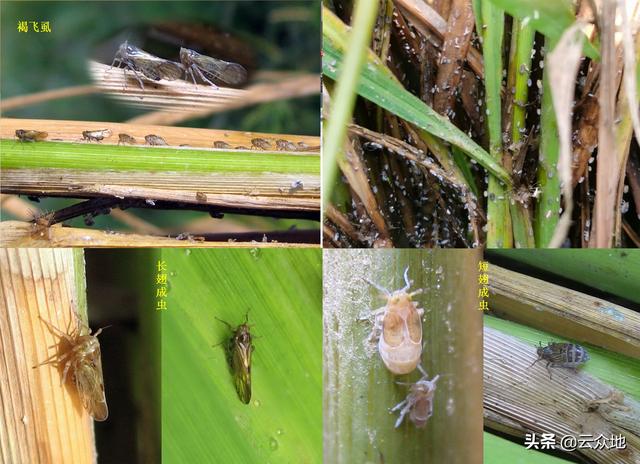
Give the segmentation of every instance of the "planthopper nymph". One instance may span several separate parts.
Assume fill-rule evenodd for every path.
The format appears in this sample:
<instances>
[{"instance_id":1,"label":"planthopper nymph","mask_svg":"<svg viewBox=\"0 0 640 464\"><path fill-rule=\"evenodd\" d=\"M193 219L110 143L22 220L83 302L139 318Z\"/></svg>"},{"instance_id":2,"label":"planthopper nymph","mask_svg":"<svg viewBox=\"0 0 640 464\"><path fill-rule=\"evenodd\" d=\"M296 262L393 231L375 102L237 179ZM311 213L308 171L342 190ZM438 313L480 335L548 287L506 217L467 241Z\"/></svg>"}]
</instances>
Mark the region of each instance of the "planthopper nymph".
<instances>
[{"instance_id":1,"label":"planthopper nymph","mask_svg":"<svg viewBox=\"0 0 640 464\"><path fill-rule=\"evenodd\" d=\"M216 317L217 320L227 325L233 334L228 343L227 348L227 354L230 368L233 374L235 387L238 395L243 403L248 404L251 398L251 359L254 348L248 322L248 312L245 317L245 322L235 328L227 322Z\"/></svg>"},{"instance_id":2,"label":"planthopper nymph","mask_svg":"<svg viewBox=\"0 0 640 464\"><path fill-rule=\"evenodd\" d=\"M136 139L132 136L129 135L125 133L119 133L118 136L119 140L118 141L118 145L124 144L128 144L132 145L136 144Z\"/></svg>"},{"instance_id":3,"label":"planthopper nymph","mask_svg":"<svg viewBox=\"0 0 640 464\"><path fill-rule=\"evenodd\" d=\"M153 134L149 134L144 137L147 144L153 146L168 146L168 144L165 140L165 139L160 136Z\"/></svg>"},{"instance_id":4,"label":"planthopper nymph","mask_svg":"<svg viewBox=\"0 0 640 464\"><path fill-rule=\"evenodd\" d=\"M97 336L102 332L102 328L92 334L90 328L80 320L74 311L74 316L76 320L76 326L70 333L66 333L52 325L51 323L40 318L52 334L58 335L61 342L58 346L58 351L44 361L33 368L51 363L63 368L61 385L65 384L68 375L70 374L77 391L87 412L97 421L105 421L108 416L108 409L105 394L101 361L100 345Z\"/></svg>"},{"instance_id":5,"label":"planthopper nymph","mask_svg":"<svg viewBox=\"0 0 640 464\"><path fill-rule=\"evenodd\" d=\"M415 369L420 361L422 352L422 317L424 313L424 309L418 307L418 303L413 301L412 297L422 292L421 288L408 294L411 283L408 277L408 266L404 273L405 286L401 289L391 292L365 279L370 284L382 292L388 298L385 306L372 312L369 316L374 318L374 325L368 340L372 342L378 341L378 350L385 365L392 373L399 375L410 373Z\"/></svg>"},{"instance_id":6,"label":"planthopper nymph","mask_svg":"<svg viewBox=\"0 0 640 464\"><path fill-rule=\"evenodd\" d=\"M551 342L544 346L540 343L536 350L538 357L531 365L532 366L542 359L547 361L546 367L551 380L551 373L550 368L554 368L559 367L575 369L586 362L591 358L585 348L577 344L567 343L559 343Z\"/></svg>"},{"instance_id":7,"label":"planthopper nymph","mask_svg":"<svg viewBox=\"0 0 640 464\"><path fill-rule=\"evenodd\" d=\"M436 383L440 375L436 375L433 379L429 380L427 374L419 364L418 368L423 375L421 379L414 383L409 384L410 386L409 392L406 398L391 409L390 412L400 411L399 416L395 424L396 428L400 426L405 416L409 413L409 420L414 423L415 427L420 428L424 427L431 416L433 412L433 399L436 388Z\"/></svg>"}]
</instances>

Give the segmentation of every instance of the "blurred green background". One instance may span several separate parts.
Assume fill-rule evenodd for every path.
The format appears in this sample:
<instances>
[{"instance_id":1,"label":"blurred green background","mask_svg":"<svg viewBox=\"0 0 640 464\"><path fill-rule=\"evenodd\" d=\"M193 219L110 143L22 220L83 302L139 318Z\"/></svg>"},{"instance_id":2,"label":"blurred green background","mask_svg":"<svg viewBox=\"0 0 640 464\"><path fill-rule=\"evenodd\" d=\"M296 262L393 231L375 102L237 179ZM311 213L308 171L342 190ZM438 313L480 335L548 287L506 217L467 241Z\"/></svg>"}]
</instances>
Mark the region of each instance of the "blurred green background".
<instances>
[{"instance_id":1,"label":"blurred green background","mask_svg":"<svg viewBox=\"0 0 640 464\"><path fill-rule=\"evenodd\" d=\"M186 1L146 2L27 2L3 1L0 5L1 99L92 83L86 66L89 59L111 64L118 45L127 40L146 50L168 59L178 60L179 45L169 43L152 32L153 26L163 23L193 24L192 33L196 27L207 26L229 34L233 39L242 41L253 57L249 70L255 72L270 71L321 74L320 1L234 1L192 2ZM320 95L276 101L186 121L182 126L304 135L320 135ZM142 114L142 110L97 94L52 101L4 112L3 117L121 122ZM206 215L202 213L135 210L140 217L161 227L170 227ZM317 221L258 220L259 229L285 230L295 224L300 228L318 228ZM18 32L18 21L49 21L52 33L34 32L29 23L29 33ZM127 227L107 216L98 216L95 220L95 228L120 230ZM78 200L47 199L34 206L47 210L58 209ZM82 218L67 222L75 227L85 227ZM254 218L236 218L240 223L255 224ZM224 57L233 62L235 57Z\"/></svg>"}]
</instances>

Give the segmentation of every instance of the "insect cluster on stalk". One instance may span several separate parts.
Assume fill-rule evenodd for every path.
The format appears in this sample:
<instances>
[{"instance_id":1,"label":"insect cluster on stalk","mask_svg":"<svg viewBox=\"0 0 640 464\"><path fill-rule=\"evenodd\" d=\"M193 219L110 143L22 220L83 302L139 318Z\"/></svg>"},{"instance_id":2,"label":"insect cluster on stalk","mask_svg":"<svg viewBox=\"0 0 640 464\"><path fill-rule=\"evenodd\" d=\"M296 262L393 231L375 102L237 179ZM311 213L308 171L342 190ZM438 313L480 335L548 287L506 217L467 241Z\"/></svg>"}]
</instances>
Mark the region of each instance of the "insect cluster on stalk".
<instances>
[{"instance_id":1,"label":"insect cluster on stalk","mask_svg":"<svg viewBox=\"0 0 640 464\"><path fill-rule=\"evenodd\" d=\"M409 393L405 399L393 408L391 412L400 411L400 416L394 425L398 428L407 413L416 427L424 427L428 419L432 414L433 400L438 376L428 381L428 376L420 364L423 349L422 340L422 318L424 311L412 298L422 292L422 288L408 293L411 285L406 267L404 274L405 287L391 292L368 280L364 280L383 293L387 300L386 305L371 312L367 319L373 318L373 328L368 338L370 342L378 344L378 351L383 362L389 371L396 375L402 375L412 373L416 368L424 375L421 379L411 385Z\"/></svg>"},{"instance_id":2,"label":"insect cluster on stalk","mask_svg":"<svg viewBox=\"0 0 640 464\"><path fill-rule=\"evenodd\" d=\"M48 358L33 368L47 364L54 364L58 367L63 367L61 385L65 384L68 375L70 374L85 409L96 421L105 421L108 416L108 409L105 394L101 360L100 344L97 337L103 329L99 329L93 334L88 326L81 321L75 312L73 312L76 322L76 327L69 333L64 332L49 322L41 318L51 333L57 335L61 341L58 351Z\"/></svg>"},{"instance_id":3,"label":"insect cluster on stalk","mask_svg":"<svg viewBox=\"0 0 640 464\"><path fill-rule=\"evenodd\" d=\"M151 54L125 41L119 46L112 63L112 68L117 62L117 67L124 65L123 71L126 75L127 70L132 71L142 90L144 90L144 84L139 74L151 80L158 81L162 79L173 81L185 76L190 77L196 85L196 76L203 81L212 86L217 87L212 80L217 80L232 85L240 85L246 81L247 73L244 67L239 64L213 58L182 47L179 54L181 62L179 63L161 58Z\"/></svg>"},{"instance_id":4,"label":"insect cluster on stalk","mask_svg":"<svg viewBox=\"0 0 640 464\"><path fill-rule=\"evenodd\" d=\"M216 317L217 320L225 324L233 333L232 337L229 339L227 347L227 355L230 369L231 369L237 394L243 403L248 404L251 398L251 359L254 348L248 322L248 312L245 317L245 322L235 328L227 322Z\"/></svg>"},{"instance_id":5,"label":"insect cluster on stalk","mask_svg":"<svg viewBox=\"0 0 640 464\"><path fill-rule=\"evenodd\" d=\"M571 343L561 343L549 342L546 346L542 346L541 341L536 350L538 357L530 366L531 367L539 361L543 360L547 361L546 367L549 374L550 379L552 379L550 368L560 367L574 369L577 373L577 368L587 362L591 358L585 348L580 345Z\"/></svg>"}]
</instances>

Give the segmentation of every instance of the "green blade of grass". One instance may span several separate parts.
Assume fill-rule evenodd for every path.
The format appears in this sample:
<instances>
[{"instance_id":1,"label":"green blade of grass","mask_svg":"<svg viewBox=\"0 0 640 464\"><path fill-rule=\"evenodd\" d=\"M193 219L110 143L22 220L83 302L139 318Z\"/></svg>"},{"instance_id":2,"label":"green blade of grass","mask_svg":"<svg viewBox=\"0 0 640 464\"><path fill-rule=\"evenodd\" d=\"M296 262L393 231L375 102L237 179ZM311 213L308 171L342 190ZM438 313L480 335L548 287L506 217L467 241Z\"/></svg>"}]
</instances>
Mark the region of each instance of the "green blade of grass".
<instances>
[{"instance_id":1,"label":"green blade of grass","mask_svg":"<svg viewBox=\"0 0 640 464\"><path fill-rule=\"evenodd\" d=\"M518 20L514 18L512 30L512 41L511 60L509 64L508 79L508 87L513 86L513 96L511 108L512 115L511 124L511 142L514 147L518 147L522 140L523 132L526 132L526 112L525 105L528 100L528 84L532 59L531 55L534 39L534 29L529 25L524 25ZM514 245L518 248L528 248L535 247L535 241L529 211L523 203L513 201L510 206L513 225Z\"/></svg>"},{"instance_id":2,"label":"green blade of grass","mask_svg":"<svg viewBox=\"0 0 640 464\"><path fill-rule=\"evenodd\" d=\"M503 155L502 138L502 107L501 98L502 76L502 50L504 30L504 12L488 1L484 0L481 5L482 20L483 52L485 71L486 108L490 143L490 154L497 164L501 164ZM488 219L487 242L487 248L511 248L513 243L511 217L509 213L510 189L501 184L495 177L489 177L488 192L487 215Z\"/></svg>"},{"instance_id":3,"label":"green blade of grass","mask_svg":"<svg viewBox=\"0 0 640 464\"><path fill-rule=\"evenodd\" d=\"M521 20L543 34L548 38L555 42L559 40L565 30L575 22L575 17L574 8L572 0L488 0L508 13L510 15ZM584 50L584 54L593 59L599 59L599 52L589 41L585 41Z\"/></svg>"},{"instance_id":4,"label":"green blade of grass","mask_svg":"<svg viewBox=\"0 0 640 464\"><path fill-rule=\"evenodd\" d=\"M26 169L53 168L83 170L114 171L213 172L249 172L306 173L319 174L320 168L318 156L313 154L287 153L272 151L259 152L241 151L182 149L121 146L82 143L48 142L25 143L4 139L0 141L1 158L0 169Z\"/></svg>"},{"instance_id":5,"label":"green blade of grass","mask_svg":"<svg viewBox=\"0 0 640 464\"><path fill-rule=\"evenodd\" d=\"M499 163L463 132L415 96L408 92L397 80L391 72L373 52L369 50L367 56L367 61L362 70L357 89L357 93L361 96L384 108L390 112L441 139L458 147L506 185L511 185L511 180L508 174ZM323 74L335 80L338 76L337 71L344 59L344 55L347 48L347 39L346 26L331 12L325 8L323 15Z\"/></svg>"},{"instance_id":6,"label":"green blade of grass","mask_svg":"<svg viewBox=\"0 0 640 464\"><path fill-rule=\"evenodd\" d=\"M509 463L514 464L565 464L570 461L556 457L534 449L528 449L520 444L513 442L501 437L488 432L484 432L484 463L489 464Z\"/></svg>"},{"instance_id":7,"label":"green blade of grass","mask_svg":"<svg viewBox=\"0 0 640 464\"><path fill-rule=\"evenodd\" d=\"M167 299L167 309L162 311L162 454L164 463L192 462L241 463L291 462L322 463L322 279L320 250L214 250L177 250L163 249L160 256L167 266L169 295ZM247 311L254 347L251 372L252 394L249 404L241 403L226 358L225 348L232 331L215 317L226 321L234 327L244 322Z\"/></svg>"},{"instance_id":8,"label":"green blade of grass","mask_svg":"<svg viewBox=\"0 0 640 464\"><path fill-rule=\"evenodd\" d=\"M336 72L341 77L337 81L335 93L330 110L331 114L327 121L325 135L323 139L324 194L323 204L327 204L331 197L332 188L335 182L336 172L339 164L344 157L343 152L343 146L347 132L347 126L351 118L356 98L356 88L361 77L360 72L365 61L374 23L377 15L378 1L374 0L357 0L354 14L353 27L349 36L350 45L345 53L345 58Z\"/></svg>"},{"instance_id":9,"label":"green blade of grass","mask_svg":"<svg viewBox=\"0 0 640 464\"><path fill-rule=\"evenodd\" d=\"M557 171L557 165L559 157L559 140L557 124L548 75L545 71L543 78L543 91L541 107L540 140L538 178L537 178L541 194L538 199L536 214L534 221L534 227L536 246L540 248L547 248L554 233L559 219L560 207L560 183ZM549 39L545 39L546 50L550 51L556 44Z\"/></svg>"}]
</instances>

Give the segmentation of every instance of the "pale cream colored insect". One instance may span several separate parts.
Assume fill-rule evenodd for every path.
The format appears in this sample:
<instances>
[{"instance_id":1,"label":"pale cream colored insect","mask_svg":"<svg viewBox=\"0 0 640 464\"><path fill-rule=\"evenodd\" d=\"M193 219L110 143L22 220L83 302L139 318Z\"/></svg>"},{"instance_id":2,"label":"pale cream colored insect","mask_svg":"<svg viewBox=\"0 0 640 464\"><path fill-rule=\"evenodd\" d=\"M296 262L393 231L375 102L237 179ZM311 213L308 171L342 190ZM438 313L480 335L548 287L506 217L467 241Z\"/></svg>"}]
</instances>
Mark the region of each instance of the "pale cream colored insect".
<instances>
[{"instance_id":1,"label":"pale cream colored insect","mask_svg":"<svg viewBox=\"0 0 640 464\"><path fill-rule=\"evenodd\" d=\"M408 278L408 266L404 273L405 287L401 289L391 292L365 279L370 284L385 294L387 301L385 306L372 312L369 317L374 316L374 325L368 340L372 342L378 341L378 351L386 367L393 373L399 375L410 373L416 368L420 361L422 352L422 317L424 313L424 309L418 307L418 303L412 301L412 297L421 293L422 289L408 293L411 283Z\"/></svg>"},{"instance_id":2,"label":"pale cream colored insect","mask_svg":"<svg viewBox=\"0 0 640 464\"><path fill-rule=\"evenodd\" d=\"M58 345L58 349L53 355L34 367L50 364L64 367L61 381L61 385L65 384L69 372L72 377L76 388L86 410L97 421L105 421L108 416L108 409L105 395L102 370L100 345L97 336L102 332L102 328L91 334L90 328L79 319L76 314L77 326L69 333L65 333L44 319L40 318L52 333L60 337L62 343Z\"/></svg>"},{"instance_id":3,"label":"pale cream colored insect","mask_svg":"<svg viewBox=\"0 0 640 464\"><path fill-rule=\"evenodd\" d=\"M82 131L82 138L88 141L92 141L92 140L97 142L102 141L105 137L111 137L112 131L108 129L100 129L98 130L94 130Z\"/></svg>"},{"instance_id":4,"label":"pale cream colored insect","mask_svg":"<svg viewBox=\"0 0 640 464\"><path fill-rule=\"evenodd\" d=\"M431 416L433 412L433 399L436 388L436 383L440 375L436 375L433 379L429 380L427 374L419 364L418 368L423 375L421 379L414 383L408 384L411 385L409 393L405 399L390 410L392 412L400 410L399 416L395 424L396 428L400 426L405 416L409 413L409 420L414 423L415 427L420 428L424 427Z\"/></svg>"}]
</instances>

